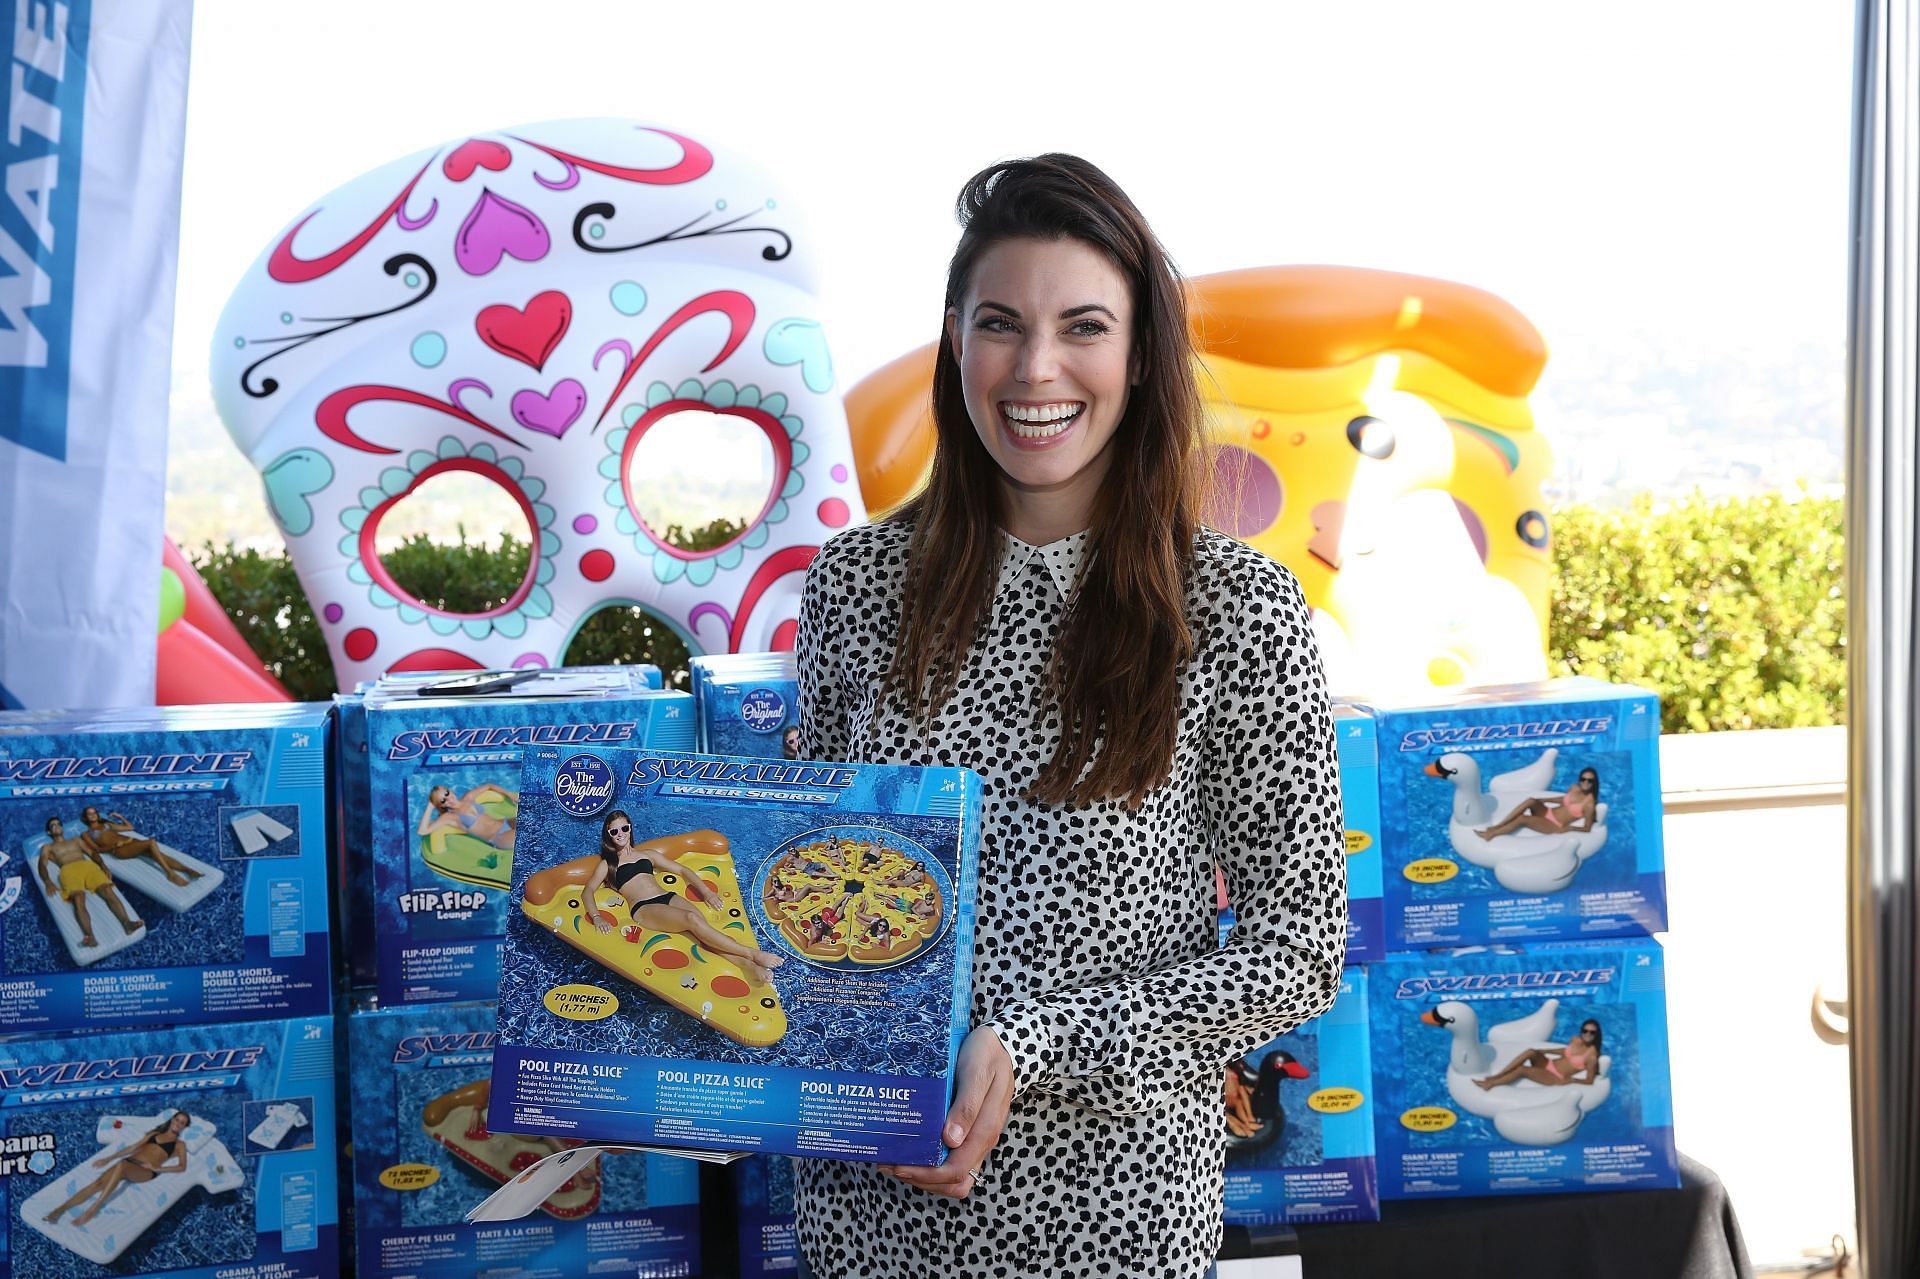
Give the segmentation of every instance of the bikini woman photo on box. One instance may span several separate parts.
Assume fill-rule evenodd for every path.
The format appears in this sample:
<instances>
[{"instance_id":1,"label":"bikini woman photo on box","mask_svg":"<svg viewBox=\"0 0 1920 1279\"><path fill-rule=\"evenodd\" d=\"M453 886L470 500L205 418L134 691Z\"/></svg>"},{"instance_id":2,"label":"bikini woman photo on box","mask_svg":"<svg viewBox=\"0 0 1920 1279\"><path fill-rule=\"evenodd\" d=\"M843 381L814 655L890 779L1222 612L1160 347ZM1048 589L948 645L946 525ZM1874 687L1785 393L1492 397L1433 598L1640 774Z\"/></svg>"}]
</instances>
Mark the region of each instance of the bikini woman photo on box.
<instances>
[{"instance_id":1,"label":"bikini woman photo on box","mask_svg":"<svg viewBox=\"0 0 1920 1279\"><path fill-rule=\"evenodd\" d=\"M796 642L804 758L974 768L985 781L970 1033L961 1047L940 1168L799 1160L796 1210L803 1271L823 1279L941 1276L1207 1275L1218 1249L1222 1206L1221 1078L1226 1064L1327 1008L1336 993L1346 920L1338 779L1324 680L1299 584L1280 564L1200 523L1208 473L1182 283L1139 211L1107 175L1075 156L1049 155L985 169L964 186L932 387L937 449L927 489L885 519L832 538L809 567ZM1220 864L1239 919L1225 946L1217 945L1214 866Z\"/></svg>"}]
</instances>

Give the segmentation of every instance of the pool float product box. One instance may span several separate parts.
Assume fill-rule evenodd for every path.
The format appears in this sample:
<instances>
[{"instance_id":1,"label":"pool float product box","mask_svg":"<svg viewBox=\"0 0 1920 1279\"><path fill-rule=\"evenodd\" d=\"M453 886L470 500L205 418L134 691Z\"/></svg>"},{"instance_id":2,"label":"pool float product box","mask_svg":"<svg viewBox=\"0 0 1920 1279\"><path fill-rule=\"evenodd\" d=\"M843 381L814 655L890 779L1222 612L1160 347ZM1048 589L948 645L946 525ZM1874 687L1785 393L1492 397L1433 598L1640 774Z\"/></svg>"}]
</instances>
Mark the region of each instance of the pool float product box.
<instances>
[{"instance_id":1,"label":"pool float product box","mask_svg":"<svg viewBox=\"0 0 1920 1279\"><path fill-rule=\"evenodd\" d=\"M1472 690L1414 705L1375 706L1387 947L1396 950L1504 942L1519 943L1651 934L1666 928L1658 699L1645 689L1587 679L1567 679Z\"/></svg>"},{"instance_id":2,"label":"pool float product box","mask_svg":"<svg viewBox=\"0 0 1920 1279\"><path fill-rule=\"evenodd\" d=\"M470 671L402 672L359 682L352 691L335 695L336 721L334 735L335 786L334 857L336 891L335 932L336 950L347 957L346 977L349 987L365 989L377 985L376 946L374 936L371 775L367 736L366 695L375 689L400 690L474 674ZM665 686L660 668L652 663L627 666L566 667L550 673L561 677L616 674L634 688L659 690ZM532 680L509 691L523 695Z\"/></svg>"},{"instance_id":3,"label":"pool float product box","mask_svg":"<svg viewBox=\"0 0 1920 1279\"><path fill-rule=\"evenodd\" d=\"M769 1275L793 1275L798 1269L798 1249L794 1214L792 1162L785 1156L763 1155L740 1160L726 1170L733 1188L739 1275L746 1279Z\"/></svg>"},{"instance_id":4,"label":"pool float product box","mask_svg":"<svg viewBox=\"0 0 1920 1279\"><path fill-rule=\"evenodd\" d=\"M1388 1199L1677 1187L1679 1180L1674 1146L1663 955L1656 941L1643 939L1395 956L1369 972L1376 1133L1382 1195Z\"/></svg>"},{"instance_id":5,"label":"pool float product box","mask_svg":"<svg viewBox=\"0 0 1920 1279\"><path fill-rule=\"evenodd\" d=\"M698 750L711 754L796 759L799 751L798 680L794 654L789 653L724 654L691 658L689 664L690 680L699 726Z\"/></svg>"},{"instance_id":6,"label":"pool float product box","mask_svg":"<svg viewBox=\"0 0 1920 1279\"><path fill-rule=\"evenodd\" d=\"M325 1013L331 1008L327 791L330 709L324 704L129 709L30 716L0 714L0 1034L208 1022Z\"/></svg>"},{"instance_id":7,"label":"pool float product box","mask_svg":"<svg viewBox=\"0 0 1920 1279\"><path fill-rule=\"evenodd\" d=\"M0 1049L0 1279L164 1274L182 1279L272 1275L277 1279L330 1279L339 1274L332 1018L314 1017L10 1040Z\"/></svg>"},{"instance_id":8,"label":"pool float product box","mask_svg":"<svg viewBox=\"0 0 1920 1279\"><path fill-rule=\"evenodd\" d=\"M419 680L384 681L364 694L367 788L364 841L371 867L370 937L375 987L384 1006L494 998L499 977L499 949L518 834L520 769L523 752L535 744L627 745L687 749L695 730L690 695L644 688L632 668L543 672L537 679L499 694L452 697L426 695Z\"/></svg>"},{"instance_id":9,"label":"pool float product box","mask_svg":"<svg viewBox=\"0 0 1920 1279\"><path fill-rule=\"evenodd\" d=\"M496 1032L491 1002L352 1011L348 1033L353 1093L353 1174L358 1273L364 1279L409 1275L427 1279L462 1279L482 1272L498 1279L555 1274L695 1275L701 1273L698 1164L658 1155L605 1155L556 1189L528 1219L511 1223L467 1224L466 1212L530 1164L572 1143L552 1137L523 1136L495 1130L489 1088Z\"/></svg>"},{"instance_id":10,"label":"pool float product box","mask_svg":"<svg viewBox=\"0 0 1920 1279\"><path fill-rule=\"evenodd\" d=\"M1256 1226L1319 1222L1373 1221L1380 1217L1375 1163L1373 1094L1367 1025L1367 969L1349 966L1342 973L1338 997L1328 1012L1228 1063L1223 1073L1223 1123L1226 1132L1225 1219L1228 1224Z\"/></svg>"},{"instance_id":11,"label":"pool float product box","mask_svg":"<svg viewBox=\"0 0 1920 1279\"><path fill-rule=\"evenodd\" d=\"M979 777L962 769L793 762L651 752L539 747L529 752L523 780L523 819L502 973L493 1090L499 1122L521 1132L604 1141L924 1164L938 1163L955 1055L968 1026L980 803Z\"/></svg>"},{"instance_id":12,"label":"pool float product box","mask_svg":"<svg viewBox=\"0 0 1920 1279\"><path fill-rule=\"evenodd\" d=\"M1380 815L1378 739L1373 718L1364 707L1337 703L1333 708L1341 789L1347 875L1349 916L1345 962L1349 965L1373 962L1385 957L1387 948L1382 897L1382 849Z\"/></svg>"}]
</instances>

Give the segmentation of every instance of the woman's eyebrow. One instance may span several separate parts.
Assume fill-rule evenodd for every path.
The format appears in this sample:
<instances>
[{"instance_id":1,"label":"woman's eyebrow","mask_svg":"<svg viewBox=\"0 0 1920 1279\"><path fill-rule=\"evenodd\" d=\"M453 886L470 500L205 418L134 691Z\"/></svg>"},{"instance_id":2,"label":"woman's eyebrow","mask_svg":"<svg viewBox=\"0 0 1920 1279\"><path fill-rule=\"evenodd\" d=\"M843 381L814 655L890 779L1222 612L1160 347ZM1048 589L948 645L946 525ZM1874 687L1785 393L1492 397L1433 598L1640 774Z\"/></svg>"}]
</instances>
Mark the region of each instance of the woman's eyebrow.
<instances>
[{"instance_id":1,"label":"woman's eyebrow","mask_svg":"<svg viewBox=\"0 0 1920 1279\"><path fill-rule=\"evenodd\" d=\"M1097 312L1104 315L1117 324L1119 319L1110 309L1100 303L1088 303L1065 309L1059 313L1059 319L1072 319L1084 314ZM981 300L974 309L976 315L983 310L989 309L997 311L1017 320L1022 318L1021 313L1016 309L1005 304L990 300Z\"/></svg>"}]
</instances>

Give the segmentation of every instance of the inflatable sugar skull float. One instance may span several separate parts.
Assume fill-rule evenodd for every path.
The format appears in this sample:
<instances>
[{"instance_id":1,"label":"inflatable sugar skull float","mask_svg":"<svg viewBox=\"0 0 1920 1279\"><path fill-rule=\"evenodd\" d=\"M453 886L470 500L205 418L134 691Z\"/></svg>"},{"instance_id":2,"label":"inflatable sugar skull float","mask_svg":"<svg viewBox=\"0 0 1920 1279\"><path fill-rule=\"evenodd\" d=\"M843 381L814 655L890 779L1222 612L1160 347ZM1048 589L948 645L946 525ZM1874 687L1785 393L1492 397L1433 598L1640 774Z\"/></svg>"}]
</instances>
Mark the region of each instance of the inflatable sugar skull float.
<instances>
[{"instance_id":1,"label":"inflatable sugar skull float","mask_svg":"<svg viewBox=\"0 0 1920 1279\"><path fill-rule=\"evenodd\" d=\"M1209 522L1289 566L1302 582L1334 690L1393 696L1446 685L1507 683L1544 678L1551 534L1541 488L1552 461L1526 401L1547 359L1541 335L1515 308L1482 290L1438 280L1359 268L1274 266L1200 277L1191 282L1192 327L1215 452L1216 486ZM870 508L897 504L923 481L933 445L928 403L933 348L927 346L879 370L847 392L847 411Z\"/></svg>"},{"instance_id":2,"label":"inflatable sugar skull float","mask_svg":"<svg viewBox=\"0 0 1920 1279\"><path fill-rule=\"evenodd\" d=\"M459 139L377 169L326 196L273 239L233 294L219 323L211 365L217 405L234 439L262 474L269 502L324 631L342 687L387 670L557 664L585 619L604 605L640 605L667 622L696 653L790 648L804 569L826 535L866 518L831 362L816 313L817 274L802 230L768 174L740 158L672 130L613 120L573 120ZM460 471L500 487L524 516L534 539L528 572L508 599L483 614L452 614L410 595L384 568L375 547L383 517L429 478ZM727 545L693 552L667 542L635 503L637 445L661 421L710 421L727 418L761 432L772 454L771 481L756 517Z\"/></svg>"}]
</instances>

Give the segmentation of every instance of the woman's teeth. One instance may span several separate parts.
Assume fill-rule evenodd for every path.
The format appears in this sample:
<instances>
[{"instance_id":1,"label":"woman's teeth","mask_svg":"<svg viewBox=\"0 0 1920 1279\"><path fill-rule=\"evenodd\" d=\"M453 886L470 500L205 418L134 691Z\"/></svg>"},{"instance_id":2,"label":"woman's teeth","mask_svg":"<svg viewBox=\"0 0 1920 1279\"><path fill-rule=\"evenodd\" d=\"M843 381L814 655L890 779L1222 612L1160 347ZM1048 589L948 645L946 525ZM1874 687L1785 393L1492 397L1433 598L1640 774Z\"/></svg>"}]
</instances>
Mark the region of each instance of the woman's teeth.
<instances>
[{"instance_id":1,"label":"woman's teeth","mask_svg":"<svg viewBox=\"0 0 1920 1279\"><path fill-rule=\"evenodd\" d=\"M1044 439L1061 434L1076 420L1083 407L1079 404L1056 404L1035 406L1002 404L1001 411L1013 433L1023 439Z\"/></svg>"}]
</instances>

